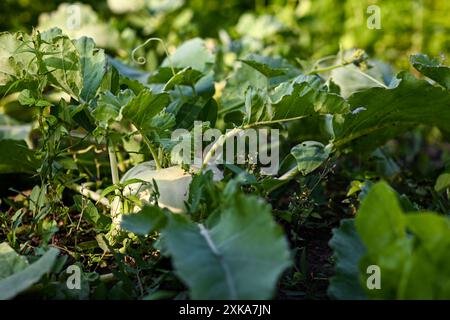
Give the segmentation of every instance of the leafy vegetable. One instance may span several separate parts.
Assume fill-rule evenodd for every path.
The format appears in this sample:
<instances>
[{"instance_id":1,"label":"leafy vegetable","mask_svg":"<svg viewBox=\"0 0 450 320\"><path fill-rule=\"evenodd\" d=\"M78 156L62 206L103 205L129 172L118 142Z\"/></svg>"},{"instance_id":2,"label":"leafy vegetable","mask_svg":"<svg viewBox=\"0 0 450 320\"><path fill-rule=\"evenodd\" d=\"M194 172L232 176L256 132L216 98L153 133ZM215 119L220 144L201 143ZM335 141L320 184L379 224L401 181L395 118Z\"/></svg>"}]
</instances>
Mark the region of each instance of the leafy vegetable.
<instances>
[{"instance_id":1,"label":"leafy vegetable","mask_svg":"<svg viewBox=\"0 0 450 320\"><path fill-rule=\"evenodd\" d=\"M0 244L0 269L3 270L1 278L0 276L0 300L15 298L14 297L18 294L38 281L45 274L50 271L58 254L58 250L53 248L52 248L47 252L37 261L29 265L19 256L14 254L14 251L5 243ZM7 271L8 267L11 270Z\"/></svg>"}]
</instances>

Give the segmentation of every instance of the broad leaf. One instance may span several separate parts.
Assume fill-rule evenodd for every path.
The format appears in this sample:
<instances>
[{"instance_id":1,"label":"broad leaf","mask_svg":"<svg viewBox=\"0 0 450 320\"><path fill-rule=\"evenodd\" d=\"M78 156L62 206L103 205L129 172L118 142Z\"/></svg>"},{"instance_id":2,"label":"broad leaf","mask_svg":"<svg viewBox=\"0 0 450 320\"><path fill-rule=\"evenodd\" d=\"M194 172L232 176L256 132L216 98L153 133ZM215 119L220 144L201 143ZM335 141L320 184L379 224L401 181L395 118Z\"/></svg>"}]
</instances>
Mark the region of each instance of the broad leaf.
<instances>
[{"instance_id":1,"label":"broad leaf","mask_svg":"<svg viewBox=\"0 0 450 320\"><path fill-rule=\"evenodd\" d=\"M156 206L144 206L142 210L137 213L126 214L122 216L122 219L120 224L121 228L139 235L149 235L151 232L159 230L165 226L167 222L167 218L164 213L163 210Z\"/></svg>"},{"instance_id":2,"label":"broad leaf","mask_svg":"<svg viewBox=\"0 0 450 320\"><path fill-rule=\"evenodd\" d=\"M346 219L341 221L339 228L333 229L333 236L329 244L333 250L336 261L335 264L335 274L330 280L330 285L327 292L330 297L337 299L366 299L366 295L360 282L359 270L358 265L361 258L366 254L366 250L355 228L353 219Z\"/></svg>"},{"instance_id":3,"label":"broad leaf","mask_svg":"<svg viewBox=\"0 0 450 320\"><path fill-rule=\"evenodd\" d=\"M83 79L80 67L81 67L79 54L74 44L67 36L62 34L61 30L55 28L41 34L41 37L44 42L39 48L40 51L45 52L43 59L43 67L45 70L50 83L54 86L63 90L77 100L79 99L83 84Z\"/></svg>"},{"instance_id":4,"label":"broad leaf","mask_svg":"<svg viewBox=\"0 0 450 320\"><path fill-rule=\"evenodd\" d=\"M393 138L419 124L425 124L447 129L450 122L450 93L440 88L434 87L425 81L416 79L410 75L403 73L399 76L400 82L397 87L388 89L382 88L373 88L353 94L348 100L351 107L352 113L344 117L335 117L334 128L336 137L334 144L336 148L352 147L357 150L370 150L385 143L389 139Z\"/></svg>"},{"instance_id":5,"label":"broad leaf","mask_svg":"<svg viewBox=\"0 0 450 320\"><path fill-rule=\"evenodd\" d=\"M450 173L442 173L437 179L434 188L437 192L440 192L448 188L450 188Z\"/></svg>"},{"instance_id":6,"label":"broad leaf","mask_svg":"<svg viewBox=\"0 0 450 320\"><path fill-rule=\"evenodd\" d=\"M75 41L75 45L78 51L80 58L80 65L83 82L83 86L80 95L85 101L92 99L95 95L106 72L106 57L103 50L96 50L94 41L91 38L83 37Z\"/></svg>"},{"instance_id":7,"label":"broad leaf","mask_svg":"<svg viewBox=\"0 0 450 320\"><path fill-rule=\"evenodd\" d=\"M268 299L273 295L275 284L280 274L289 264L289 253L287 244L281 230L272 219L269 206L253 196L235 195L222 213L219 222L210 229L206 229L203 225L191 222L187 217L179 215L172 215L163 234L164 244L172 257L176 272L188 286L192 299Z\"/></svg>"},{"instance_id":8,"label":"broad leaf","mask_svg":"<svg viewBox=\"0 0 450 320\"><path fill-rule=\"evenodd\" d=\"M269 99L262 90L256 91L253 89L249 89L246 94L246 100L245 104L246 114L244 124L249 124L261 122L279 122L310 117L317 115L334 114L344 114L348 112L348 106L344 99L338 95L315 89L314 84L304 80L303 78L299 78L300 83L295 81L287 85L283 83L275 89L275 94Z\"/></svg>"},{"instance_id":9,"label":"broad leaf","mask_svg":"<svg viewBox=\"0 0 450 320\"><path fill-rule=\"evenodd\" d=\"M402 210L398 201L396 193L386 183L382 182L373 186L364 200L359 209L355 222L357 230L366 246L369 254L378 252L398 239L406 237L405 227L406 225Z\"/></svg>"},{"instance_id":10,"label":"broad leaf","mask_svg":"<svg viewBox=\"0 0 450 320\"><path fill-rule=\"evenodd\" d=\"M210 69L213 63L215 58L213 54L207 49L205 41L199 38L195 38L185 42L180 46L177 49L169 58L166 58L162 64L163 67L168 67L185 68L190 67L195 70L205 72Z\"/></svg>"},{"instance_id":11,"label":"broad leaf","mask_svg":"<svg viewBox=\"0 0 450 320\"><path fill-rule=\"evenodd\" d=\"M54 264L58 255L58 250L54 248L50 248L40 259L35 262L24 268L7 277L0 280L0 300L10 299L14 297L34 284L39 281L42 276L50 271Z\"/></svg>"},{"instance_id":12,"label":"broad leaf","mask_svg":"<svg viewBox=\"0 0 450 320\"><path fill-rule=\"evenodd\" d=\"M23 257L19 255L5 242L0 244L0 280L5 278L11 275L24 269L28 266L28 261Z\"/></svg>"},{"instance_id":13,"label":"broad leaf","mask_svg":"<svg viewBox=\"0 0 450 320\"><path fill-rule=\"evenodd\" d=\"M35 157L34 152L30 150L24 141L12 140L0 140L0 173L35 173L39 165L38 161Z\"/></svg>"}]
</instances>

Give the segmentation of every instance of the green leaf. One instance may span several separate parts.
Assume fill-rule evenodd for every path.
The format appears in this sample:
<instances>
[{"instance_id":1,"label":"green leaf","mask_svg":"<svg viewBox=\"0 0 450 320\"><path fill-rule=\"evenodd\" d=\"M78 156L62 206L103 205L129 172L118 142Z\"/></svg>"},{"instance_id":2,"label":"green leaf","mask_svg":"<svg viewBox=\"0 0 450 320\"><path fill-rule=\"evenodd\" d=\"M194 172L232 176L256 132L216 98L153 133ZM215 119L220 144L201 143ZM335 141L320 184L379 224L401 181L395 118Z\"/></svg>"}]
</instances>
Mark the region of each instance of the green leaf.
<instances>
[{"instance_id":1,"label":"green leaf","mask_svg":"<svg viewBox=\"0 0 450 320\"><path fill-rule=\"evenodd\" d=\"M126 105L133 99L134 95L132 91L128 89L121 91L116 95L112 94L110 91L106 91L101 94L98 99L97 104L95 108L92 113L97 122L99 122L101 126L106 127L114 121L119 120L120 112L122 108Z\"/></svg>"},{"instance_id":2,"label":"green leaf","mask_svg":"<svg viewBox=\"0 0 450 320\"><path fill-rule=\"evenodd\" d=\"M154 94L148 90L142 90L141 92L124 106L122 112L123 116L131 120L138 130L144 133L148 133L148 132L153 130L157 130L158 128L153 121L154 117L164 110L164 108L168 106L170 101L169 97L166 93Z\"/></svg>"},{"instance_id":3,"label":"green leaf","mask_svg":"<svg viewBox=\"0 0 450 320\"><path fill-rule=\"evenodd\" d=\"M288 246L281 230L272 219L270 208L256 197L238 194L232 197L220 217L219 222L210 229L206 229L203 225L190 222L187 217L180 215L172 215L167 226L163 231L163 240L165 246L172 257L176 272L189 287L191 298L196 299L269 299L274 292L275 284L282 271L290 264Z\"/></svg>"},{"instance_id":4,"label":"green leaf","mask_svg":"<svg viewBox=\"0 0 450 320\"><path fill-rule=\"evenodd\" d=\"M59 252L56 248L50 248L40 259L19 271L11 275L6 278L0 280L0 300L10 299L15 297L16 295L25 290L40 280L40 278L51 270L55 262Z\"/></svg>"},{"instance_id":5,"label":"green leaf","mask_svg":"<svg viewBox=\"0 0 450 320\"><path fill-rule=\"evenodd\" d=\"M32 51L28 50L27 45L31 45L31 37L25 34L19 32L14 34L8 33L0 33L0 86L6 85L16 80L24 77L24 70L26 70L25 76L37 74L37 64L32 62L35 56Z\"/></svg>"},{"instance_id":6,"label":"green leaf","mask_svg":"<svg viewBox=\"0 0 450 320\"><path fill-rule=\"evenodd\" d=\"M186 67L178 72L170 78L168 82L164 85L164 90L168 91L173 89L176 85L187 85L193 87L198 80L203 76L202 72L195 70L190 67Z\"/></svg>"},{"instance_id":7,"label":"green leaf","mask_svg":"<svg viewBox=\"0 0 450 320\"><path fill-rule=\"evenodd\" d=\"M336 261L335 264L335 274L330 280L330 284L327 292L329 296L335 299L366 299L366 295L361 285L360 281L358 264L361 258L366 254L366 250L355 228L354 219L344 219L346 220L341 220L340 227L333 229L333 236L329 244L333 250Z\"/></svg>"},{"instance_id":8,"label":"green leaf","mask_svg":"<svg viewBox=\"0 0 450 320\"><path fill-rule=\"evenodd\" d=\"M0 173L35 173L39 165L38 161L35 157L34 152L30 150L24 141L12 140L0 140Z\"/></svg>"},{"instance_id":9,"label":"green leaf","mask_svg":"<svg viewBox=\"0 0 450 320\"><path fill-rule=\"evenodd\" d=\"M75 41L75 45L79 54L81 73L83 80L83 86L80 95L85 101L91 100L95 95L99 87L106 72L106 56L103 50L96 50L94 41L91 38L83 37Z\"/></svg>"},{"instance_id":10,"label":"green leaf","mask_svg":"<svg viewBox=\"0 0 450 320\"><path fill-rule=\"evenodd\" d=\"M394 190L385 182L380 182L372 186L368 194L365 198L358 211L355 221L356 228L367 248L369 254L376 254L382 251L383 249L397 240L405 237L406 233L405 229L406 225L405 219L396 194Z\"/></svg>"},{"instance_id":11,"label":"green leaf","mask_svg":"<svg viewBox=\"0 0 450 320\"><path fill-rule=\"evenodd\" d=\"M80 93L83 85L83 80L81 71L80 58L78 51L74 44L67 36L63 35L60 29L55 28L41 34L42 39L45 41L39 48L40 51L44 53L43 58L43 66L50 84L61 89L73 97L74 99L79 100Z\"/></svg>"},{"instance_id":12,"label":"green leaf","mask_svg":"<svg viewBox=\"0 0 450 320\"><path fill-rule=\"evenodd\" d=\"M450 188L450 173L444 173L440 175L439 176L436 181L434 188L437 191L435 192L440 192L448 188Z\"/></svg>"},{"instance_id":13,"label":"green leaf","mask_svg":"<svg viewBox=\"0 0 450 320\"><path fill-rule=\"evenodd\" d=\"M111 185L109 186L102 191L101 196L102 197L104 197L109 194L115 191L120 189L121 188L117 185Z\"/></svg>"},{"instance_id":14,"label":"green leaf","mask_svg":"<svg viewBox=\"0 0 450 320\"><path fill-rule=\"evenodd\" d=\"M121 228L139 235L148 235L155 231L162 229L167 223L167 218L162 209L156 206L144 206L142 210L137 213L128 214L123 216L120 224Z\"/></svg>"},{"instance_id":15,"label":"green leaf","mask_svg":"<svg viewBox=\"0 0 450 320\"><path fill-rule=\"evenodd\" d=\"M83 218L85 219L94 226L96 226L101 216L98 211L98 210L94 204L89 200L88 199L84 199L81 195L77 195L75 196L74 197L74 201L78 211L83 213L82 214Z\"/></svg>"},{"instance_id":16,"label":"green leaf","mask_svg":"<svg viewBox=\"0 0 450 320\"><path fill-rule=\"evenodd\" d=\"M355 219L356 230L364 245L367 250L363 257L350 255L351 251L359 252L357 248L361 242L355 234L351 237L346 237L346 254L342 254L344 247L343 243L338 241L341 231L335 231L333 238L335 242L331 244L338 258L336 266L336 277L331 282L329 291L334 297L355 298L360 295L355 291L349 290L349 284L354 284L354 268L359 265L359 278L363 285L371 274L366 271L369 266L378 266L381 273L381 288L376 290L365 289L365 293L369 298L382 299L448 299L450 295L450 259L448 255L450 248L450 220L446 217L427 212L405 214L400 207L395 192L384 182L379 182L371 187L363 201ZM346 267L338 270L338 267Z\"/></svg>"},{"instance_id":17,"label":"green leaf","mask_svg":"<svg viewBox=\"0 0 450 320\"><path fill-rule=\"evenodd\" d=\"M425 81L416 79L410 75L403 73L399 75L400 82L397 87L388 89L382 88L373 88L353 94L348 99L352 112L344 117L335 117L334 122L335 140L334 144L336 148L343 148L351 146L355 150L371 150L383 144L389 139L393 138L419 124L425 124L439 127L445 130L450 122L450 93L440 88L431 85Z\"/></svg>"},{"instance_id":18,"label":"green leaf","mask_svg":"<svg viewBox=\"0 0 450 320\"><path fill-rule=\"evenodd\" d=\"M262 122L279 122L297 120L303 118L312 117L316 115L337 114L344 114L348 112L349 108L345 100L339 95L316 89L316 85L312 79L303 77L299 77L292 82L287 83L283 83L274 89L274 92L269 99L263 90L259 90L249 89L246 93L245 109L246 113L244 124L248 124Z\"/></svg>"},{"instance_id":19,"label":"green leaf","mask_svg":"<svg viewBox=\"0 0 450 320\"><path fill-rule=\"evenodd\" d=\"M283 60L252 54L245 58L246 59L241 59L242 62L250 66L258 71L268 78L277 77L275 76L285 75L289 69L287 67L283 67L282 62Z\"/></svg>"},{"instance_id":20,"label":"green leaf","mask_svg":"<svg viewBox=\"0 0 450 320\"><path fill-rule=\"evenodd\" d=\"M291 149L291 153L295 158L299 172L306 175L312 172L322 165L324 161L328 159L331 151L331 145L324 146L322 143L314 141L305 141L300 144L295 146Z\"/></svg>"},{"instance_id":21,"label":"green leaf","mask_svg":"<svg viewBox=\"0 0 450 320\"><path fill-rule=\"evenodd\" d=\"M440 84L446 88L450 90L450 67L444 65L437 59L430 59L427 55L421 54L417 54L410 57L411 64L420 72L424 75Z\"/></svg>"},{"instance_id":22,"label":"green leaf","mask_svg":"<svg viewBox=\"0 0 450 320\"><path fill-rule=\"evenodd\" d=\"M213 63L215 58L213 54L207 49L205 41L199 38L195 38L185 42L180 46L177 49L170 57L165 59L162 64L163 67L168 67L170 66L178 68L185 68L190 67L195 70L205 72L210 69Z\"/></svg>"},{"instance_id":23,"label":"green leaf","mask_svg":"<svg viewBox=\"0 0 450 320\"><path fill-rule=\"evenodd\" d=\"M28 266L28 261L23 257L19 255L5 242L0 244L0 280L4 279L11 275L24 269Z\"/></svg>"}]
</instances>

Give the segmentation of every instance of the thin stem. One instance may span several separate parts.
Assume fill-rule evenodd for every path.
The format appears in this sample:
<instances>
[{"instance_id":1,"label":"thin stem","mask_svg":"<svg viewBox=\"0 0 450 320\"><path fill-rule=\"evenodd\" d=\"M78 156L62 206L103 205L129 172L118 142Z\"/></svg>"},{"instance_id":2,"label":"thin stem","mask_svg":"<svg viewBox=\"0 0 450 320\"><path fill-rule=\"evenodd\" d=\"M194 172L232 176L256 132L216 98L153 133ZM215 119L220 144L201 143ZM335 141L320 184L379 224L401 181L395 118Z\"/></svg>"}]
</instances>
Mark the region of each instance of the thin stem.
<instances>
[{"instance_id":1,"label":"thin stem","mask_svg":"<svg viewBox=\"0 0 450 320\"><path fill-rule=\"evenodd\" d=\"M246 129L251 128L258 126L274 124L279 123L292 121L302 119L307 117L310 115L304 115L300 116L289 118L273 120L262 121L253 123L248 125L246 125L242 128Z\"/></svg>"},{"instance_id":2,"label":"thin stem","mask_svg":"<svg viewBox=\"0 0 450 320\"><path fill-rule=\"evenodd\" d=\"M226 141L227 140L237 134L243 129L239 127L237 127L233 129L220 136L208 152L205 157L202 163L201 167L199 171L201 173L202 171L206 166L215 152L216 152L219 147L223 146L223 145Z\"/></svg>"},{"instance_id":3,"label":"thin stem","mask_svg":"<svg viewBox=\"0 0 450 320\"><path fill-rule=\"evenodd\" d=\"M299 173L298 167L297 165L291 169L284 174L280 177L279 176L278 180L289 180L294 177Z\"/></svg>"},{"instance_id":4,"label":"thin stem","mask_svg":"<svg viewBox=\"0 0 450 320\"><path fill-rule=\"evenodd\" d=\"M114 185L118 185L120 182L120 177L119 179L117 160L114 145L111 139L108 142L108 151L110 162L111 173L112 177L112 181ZM115 190L115 196L111 204L110 209L110 213L113 220L112 226L118 223L117 222L122 205L122 202L120 198L120 190Z\"/></svg>"},{"instance_id":5,"label":"thin stem","mask_svg":"<svg viewBox=\"0 0 450 320\"><path fill-rule=\"evenodd\" d=\"M155 163L157 170L163 169L162 168L161 163L157 153L149 139L144 135L142 135L143 139L147 146L155 162Z\"/></svg>"},{"instance_id":6,"label":"thin stem","mask_svg":"<svg viewBox=\"0 0 450 320\"><path fill-rule=\"evenodd\" d=\"M360 74L364 76L370 80L374 82L380 86L386 89L389 89L389 87L384 84L368 74L364 72L359 69L354 69L354 71L359 73Z\"/></svg>"},{"instance_id":7,"label":"thin stem","mask_svg":"<svg viewBox=\"0 0 450 320\"><path fill-rule=\"evenodd\" d=\"M146 62L146 58L142 56L137 58L137 60L135 56L137 51L138 50L144 47L149 43L153 41L157 41L160 42L164 50L170 65L170 69L171 69L173 75L175 75L176 74L171 60L170 55L164 41L160 38L154 37L151 38L147 39L144 43L133 49L132 52L131 56L134 61L139 64L145 64Z\"/></svg>"},{"instance_id":8,"label":"thin stem","mask_svg":"<svg viewBox=\"0 0 450 320\"><path fill-rule=\"evenodd\" d=\"M327 72L332 70L346 66L354 62L352 61L345 61L339 64L335 65L334 65L319 69L314 69L306 73L306 75L310 75L315 74Z\"/></svg>"},{"instance_id":9,"label":"thin stem","mask_svg":"<svg viewBox=\"0 0 450 320\"><path fill-rule=\"evenodd\" d=\"M118 168L117 159L116 157L114 145L112 141L110 140L109 139L108 146L108 154L109 156L110 164L112 179L113 184L117 185L120 181L118 172Z\"/></svg>"},{"instance_id":10,"label":"thin stem","mask_svg":"<svg viewBox=\"0 0 450 320\"><path fill-rule=\"evenodd\" d=\"M267 125L284 122L287 122L297 120L308 117L310 115L305 115L289 118L263 121L257 122L240 127L237 127L231 130L220 136L208 152L205 157L200 168L199 172L201 172L206 166L215 152L230 138L234 136L240 132L240 131L258 126Z\"/></svg>"},{"instance_id":11,"label":"thin stem","mask_svg":"<svg viewBox=\"0 0 450 320\"><path fill-rule=\"evenodd\" d=\"M100 203L106 207L110 207L110 203L109 203L108 199L93 191L86 188L86 187L76 184L68 184L70 185L66 185L66 187L81 194L82 195L89 198L94 201Z\"/></svg>"}]
</instances>

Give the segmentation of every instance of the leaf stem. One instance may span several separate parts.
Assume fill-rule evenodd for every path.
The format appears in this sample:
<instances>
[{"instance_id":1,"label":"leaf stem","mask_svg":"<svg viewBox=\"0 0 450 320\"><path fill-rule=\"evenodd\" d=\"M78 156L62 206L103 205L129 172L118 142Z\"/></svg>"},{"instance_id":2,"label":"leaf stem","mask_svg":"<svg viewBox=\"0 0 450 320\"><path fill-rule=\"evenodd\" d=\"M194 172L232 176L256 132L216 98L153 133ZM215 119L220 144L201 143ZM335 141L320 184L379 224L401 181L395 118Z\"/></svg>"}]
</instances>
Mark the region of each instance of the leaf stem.
<instances>
[{"instance_id":1,"label":"leaf stem","mask_svg":"<svg viewBox=\"0 0 450 320\"><path fill-rule=\"evenodd\" d=\"M219 147L223 146L224 143L230 138L239 133L242 129L241 127L237 127L233 129L220 136L208 152L204 158L201 166L199 172L201 173L202 171L206 166L213 155Z\"/></svg>"},{"instance_id":2,"label":"leaf stem","mask_svg":"<svg viewBox=\"0 0 450 320\"><path fill-rule=\"evenodd\" d=\"M346 66L354 62L352 61L344 61L344 62L334 65L333 65L319 69L314 69L306 73L306 75L310 75L327 72L339 68Z\"/></svg>"},{"instance_id":3,"label":"leaf stem","mask_svg":"<svg viewBox=\"0 0 450 320\"><path fill-rule=\"evenodd\" d=\"M353 71L357 72L370 80L382 87L386 89L388 89L390 88L378 80L368 74L364 72L359 69L356 69Z\"/></svg>"},{"instance_id":4,"label":"leaf stem","mask_svg":"<svg viewBox=\"0 0 450 320\"><path fill-rule=\"evenodd\" d=\"M244 129L252 128L258 126L267 125L285 122L293 121L305 118L309 116L310 115L304 115L300 116L289 118L280 119L263 121L257 122L243 126Z\"/></svg>"},{"instance_id":5,"label":"leaf stem","mask_svg":"<svg viewBox=\"0 0 450 320\"><path fill-rule=\"evenodd\" d=\"M161 163L159 157L150 140L143 134L142 135L143 139L149 150L155 162L156 168L158 170L162 169Z\"/></svg>"},{"instance_id":6,"label":"leaf stem","mask_svg":"<svg viewBox=\"0 0 450 320\"><path fill-rule=\"evenodd\" d=\"M75 184L68 184L70 185L66 185L66 187L81 194L82 195L89 198L94 201L100 203L106 207L110 207L110 204L107 198L103 197L99 194L93 191L88 189L85 187L81 185Z\"/></svg>"},{"instance_id":7,"label":"leaf stem","mask_svg":"<svg viewBox=\"0 0 450 320\"><path fill-rule=\"evenodd\" d=\"M118 171L118 167L117 160L115 152L114 144L113 144L112 140L109 140L108 143L108 152L110 163L110 167L111 171L112 179L113 184L117 185L120 181Z\"/></svg>"}]
</instances>

